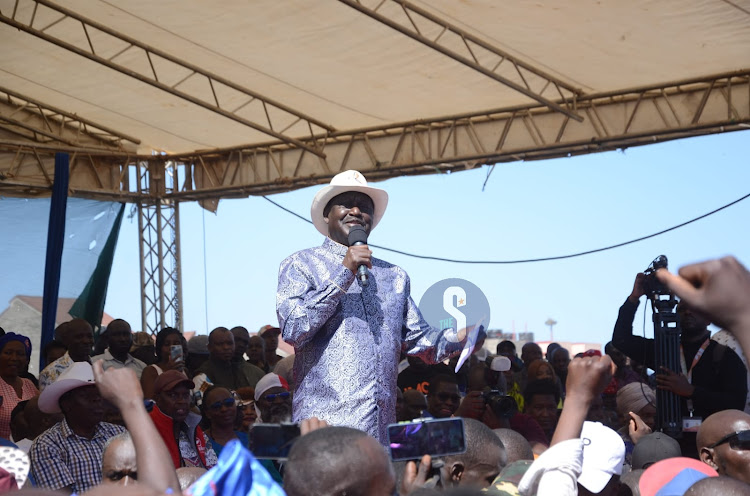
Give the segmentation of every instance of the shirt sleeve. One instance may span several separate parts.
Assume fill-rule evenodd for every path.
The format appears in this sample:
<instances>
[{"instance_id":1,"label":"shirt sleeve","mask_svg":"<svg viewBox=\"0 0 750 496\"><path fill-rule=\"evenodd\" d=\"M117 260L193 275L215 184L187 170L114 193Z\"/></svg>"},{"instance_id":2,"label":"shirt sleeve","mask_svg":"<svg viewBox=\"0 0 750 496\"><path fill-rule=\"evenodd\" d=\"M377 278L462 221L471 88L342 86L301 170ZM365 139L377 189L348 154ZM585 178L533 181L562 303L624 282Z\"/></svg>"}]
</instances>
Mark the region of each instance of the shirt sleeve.
<instances>
[{"instance_id":1,"label":"shirt sleeve","mask_svg":"<svg viewBox=\"0 0 750 496\"><path fill-rule=\"evenodd\" d=\"M31 465L33 475L38 487L54 490L72 486L77 482L69 470L66 462L62 456L61 447L44 439L40 439L32 445L30 453Z\"/></svg>"},{"instance_id":2,"label":"shirt sleeve","mask_svg":"<svg viewBox=\"0 0 750 496\"><path fill-rule=\"evenodd\" d=\"M434 364L441 362L454 356L460 352L467 339L460 341L453 339L444 331L433 327L425 320L410 294L410 281L407 274L405 292L407 299L404 318L403 337L403 351L408 355L420 357L425 363Z\"/></svg>"},{"instance_id":3,"label":"shirt sleeve","mask_svg":"<svg viewBox=\"0 0 750 496\"><path fill-rule=\"evenodd\" d=\"M331 278L321 284L317 283L304 262L295 257L291 257L282 262L280 269L277 296L277 314L284 341L296 347L302 346L311 340L315 335L335 313L340 302L355 279L355 274L342 264L337 271L331 274Z\"/></svg>"},{"instance_id":4,"label":"shirt sleeve","mask_svg":"<svg viewBox=\"0 0 750 496\"><path fill-rule=\"evenodd\" d=\"M633 303L626 299L619 311L612 338L612 344L624 354L633 360L642 364L649 368L654 369L654 341L655 340L633 335L633 322L639 303Z\"/></svg>"}]
</instances>

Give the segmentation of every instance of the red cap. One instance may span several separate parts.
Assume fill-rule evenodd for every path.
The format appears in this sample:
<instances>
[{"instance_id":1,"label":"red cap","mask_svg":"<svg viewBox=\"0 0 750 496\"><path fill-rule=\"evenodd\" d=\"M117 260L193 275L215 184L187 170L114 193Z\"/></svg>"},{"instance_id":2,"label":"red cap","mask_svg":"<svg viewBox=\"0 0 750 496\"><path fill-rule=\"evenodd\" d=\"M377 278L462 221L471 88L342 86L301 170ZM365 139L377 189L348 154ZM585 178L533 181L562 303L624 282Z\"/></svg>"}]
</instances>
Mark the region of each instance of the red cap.
<instances>
[{"instance_id":1,"label":"red cap","mask_svg":"<svg viewBox=\"0 0 750 496\"><path fill-rule=\"evenodd\" d=\"M163 391L170 391L181 384L185 384L191 390L195 388L194 382L188 378L185 374L176 370L168 370L159 375L154 384L154 393L158 394Z\"/></svg>"}]
</instances>

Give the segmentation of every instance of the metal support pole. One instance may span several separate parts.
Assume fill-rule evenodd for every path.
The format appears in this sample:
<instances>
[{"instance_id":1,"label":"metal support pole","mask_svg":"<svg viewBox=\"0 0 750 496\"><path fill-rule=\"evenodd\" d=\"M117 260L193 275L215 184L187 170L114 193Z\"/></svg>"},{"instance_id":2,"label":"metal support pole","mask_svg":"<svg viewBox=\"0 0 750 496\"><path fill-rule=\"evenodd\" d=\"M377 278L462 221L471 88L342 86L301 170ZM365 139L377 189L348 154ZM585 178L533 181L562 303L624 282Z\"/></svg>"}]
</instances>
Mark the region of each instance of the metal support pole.
<instances>
[{"instance_id":1,"label":"metal support pole","mask_svg":"<svg viewBox=\"0 0 750 496\"><path fill-rule=\"evenodd\" d=\"M162 221L162 211L163 207L159 199L154 207L156 220L157 254L158 295L158 322L157 327L165 327L166 318L165 311L165 285L164 274L165 270L163 249L164 241L163 233L164 227Z\"/></svg>"},{"instance_id":2,"label":"metal support pole","mask_svg":"<svg viewBox=\"0 0 750 496\"><path fill-rule=\"evenodd\" d=\"M138 203L138 224L139 240L140 270L141 305L142 310L141 315L141 331L147 331L146 292L146 283L145 252L145 246L143 216L144 218L144 206L142 203Z\"/></svg>"},{"instance_id":3,"label":"metal support pole","mask_svg":"<svg viewBox=\"0 0 750 496\"><path fill-rule=\"evenodd\" d=\"M174 192L177 186L177 166L175 162L167 161L160 157L139 165L139 178L141 191L144 198L139 205L140 250L141 258L142 320L143 330L154 334L164 327L169 326L181 328L183 320L181 300L182 295L181 286L179 217L179 203L172 199L164 199L165 194Z\"/></svg>"},{"instance_id":4,"label":"metal support pole","mask_svg":"<svg viewBox=\"0 0 750 496\"><path fill-rule=\"evenodd\" d=\"M174 252L174 274L176 278L175 281L176 309L176 327L181 328L183 324L182 288L181 265L181 252L180 231L179 202L173 199L174 203L174 216L173 243L175 251Z\"/></svg>"}]
</instances>

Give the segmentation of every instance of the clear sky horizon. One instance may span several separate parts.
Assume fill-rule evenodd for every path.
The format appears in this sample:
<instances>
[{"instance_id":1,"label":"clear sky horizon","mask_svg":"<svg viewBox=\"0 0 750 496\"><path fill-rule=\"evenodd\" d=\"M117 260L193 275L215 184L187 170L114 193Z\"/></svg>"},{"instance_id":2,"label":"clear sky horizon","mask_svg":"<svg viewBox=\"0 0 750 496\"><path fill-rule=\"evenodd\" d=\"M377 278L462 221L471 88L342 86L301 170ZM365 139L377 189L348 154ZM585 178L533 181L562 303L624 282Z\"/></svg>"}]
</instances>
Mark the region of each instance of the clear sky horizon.
<instances>
[{"instance_id":1,"label":"clear sky horizon","mask_svg":"<svg viewBox=\"0 0 750 496\"><path fill-rule=\"evenodd\" d=\"M489 166L458 173L396 178L372 184L386 190L391 198L384 218L368 239L374 244L416 254L468 260L514 260L564 255L616 244L666 229L704 214L750 193L750 130L630 148L626 150L550 160L497 164L482 192ZM618 309L631 290L634 276L660 254L667 254L672 271L688 263L733 254L746 265L750 265L750 198L713 215L658 237L603 252L565 260L505 265L471 265L422 260L373 248L374 256L402 266L411 277L412 296L417 303L429 286L445 278L463 278L480 287L491 305L490 329L534 332L537 341L549 340L548 317L557 320L553 337L558 341L605 343L609 340ZM257 196L239 200L221 200L217 214L202 211L196 202L180 204L182 247L184 330L205 333L218 326L245 325L251 332L268 323L276 324L275 295L279 263L293 252L321 244L323 238L314 227ZM137 217L125 216L118 242L105 311L116 318L124 318L140 331L140 291ZM311 200L321 185L268 197L275 202L309 219ZM643 332L643 304L634 324L638 333ZM645 326L647 337L652 334L649 314ZM204 280L204 259L208 278Z\"/></svg>"}]
</instances>

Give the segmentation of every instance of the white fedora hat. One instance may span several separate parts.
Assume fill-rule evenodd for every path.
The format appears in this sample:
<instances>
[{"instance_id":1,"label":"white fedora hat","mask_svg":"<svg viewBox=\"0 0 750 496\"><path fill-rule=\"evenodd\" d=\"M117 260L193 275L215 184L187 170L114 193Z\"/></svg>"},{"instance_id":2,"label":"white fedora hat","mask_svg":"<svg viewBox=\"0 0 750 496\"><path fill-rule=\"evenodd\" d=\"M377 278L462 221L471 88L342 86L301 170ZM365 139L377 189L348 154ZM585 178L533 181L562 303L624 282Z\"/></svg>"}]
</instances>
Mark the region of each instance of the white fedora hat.
<instances>
[{"instance_id":1,"label":"white fedora hat","mask_svg":"<svg viewBox=\"0 0 750 496\"><path fill-rule=\"evenodd\" d=\"M372 221L372 228L374 229L382 217L386 209L388 201L388 195L384 190L368 186L367 180L360 172L353 170L348 170L334 176L331 180L329 185L322 188L316 195L313 200L311 208L311 218L314 225L319 232L325 236L328 236L328 225L325 221L323 211L331 199L340 194L345 192L354 191L364 193L372 199L374 206L374 213Z\"/></svg>"},{"instance_id":2,"label":"white fedora hat","mask_svg":"<svg viewBox=\"0 0 750 496\"><path fill-rule=\"evenodd\" d=\"M95 385L95 383L92 366L87 362L76 362L66 370L51 384L44 389L39 396L38 405L40 410L45 413L60 413L61 411L59 404L60 397L69 391L82 387Z\"/></svg>"}]
</instances>

